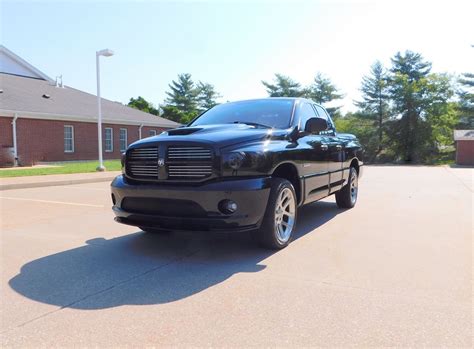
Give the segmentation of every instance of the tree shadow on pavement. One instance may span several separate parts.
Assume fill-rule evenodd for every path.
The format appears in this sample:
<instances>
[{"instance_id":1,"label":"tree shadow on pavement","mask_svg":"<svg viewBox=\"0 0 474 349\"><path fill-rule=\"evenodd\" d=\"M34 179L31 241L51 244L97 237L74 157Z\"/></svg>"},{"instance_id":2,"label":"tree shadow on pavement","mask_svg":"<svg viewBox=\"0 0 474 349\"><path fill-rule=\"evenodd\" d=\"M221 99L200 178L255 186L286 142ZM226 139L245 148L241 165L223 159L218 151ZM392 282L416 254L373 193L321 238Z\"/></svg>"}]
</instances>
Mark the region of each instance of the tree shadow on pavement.
<instances>
[{"instance_id":1,"label":"tree shadow on pavement","mask_svg":"<svg viewBox=\"0 0 474 349\"><path fill-rule=\"evenodd\" d=\"M86 245L37 259L26 264L21 268L21 272L9 281L9 285L18 293L30 299L40 302L59 306L80 309L100 309L128 305L161 304L183 299L224 281L236 273L245 272L255 273L264 269L265 265L260 263L277 251L264 250L256 246L249 234L202 233L176 232L164 235L156 235L139 232L108 240L100 238L87 241ZM330 220L343 211L332 202L317 202L299 209L299 219L295 239L299 239Z\"/></svg>"}]
</instances>

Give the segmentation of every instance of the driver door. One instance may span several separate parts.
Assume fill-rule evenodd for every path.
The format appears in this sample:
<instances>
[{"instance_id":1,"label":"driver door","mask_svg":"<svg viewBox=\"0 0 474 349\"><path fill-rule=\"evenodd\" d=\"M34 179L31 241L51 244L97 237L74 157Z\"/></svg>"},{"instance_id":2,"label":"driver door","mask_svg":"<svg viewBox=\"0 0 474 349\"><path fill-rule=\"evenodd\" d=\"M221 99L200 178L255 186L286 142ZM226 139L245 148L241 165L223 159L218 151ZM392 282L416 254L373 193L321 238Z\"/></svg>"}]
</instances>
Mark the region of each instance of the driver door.
<instances>
[{"instance_id":1,"label":"driver door","mask_svg":"<svg viewBox=\"0 0 474 349\"><path fill-rule=\"evenodd\" d=\"M305 198L305 203L320 199L329 195L329 182L328 159L329 144L327 139L324 135L316 134L307 134L298 140L299 146L301 150L300 157L300 172L304 178ZM299 107L300 118L299 129L304 132L306 123L309 119L318 117L315 112L310 103L303 102Z\"/></svg>"},{"instance_id":2,"label":"driver door","mask_svg":"<svg viewBox=\"0 0 474 349\"><path fill-rule=\"evenodd\" d=\"M343 167L344 145L341 141L336 135L334 126L328 114L320 105L313 105L317 112L320 117L325 119L329 128L324 132L327 144L328 144L328 151L327 155L329 177L329 181L330 193L338 190L342 187L343 181Z\"/></svg>"}]
</instances>

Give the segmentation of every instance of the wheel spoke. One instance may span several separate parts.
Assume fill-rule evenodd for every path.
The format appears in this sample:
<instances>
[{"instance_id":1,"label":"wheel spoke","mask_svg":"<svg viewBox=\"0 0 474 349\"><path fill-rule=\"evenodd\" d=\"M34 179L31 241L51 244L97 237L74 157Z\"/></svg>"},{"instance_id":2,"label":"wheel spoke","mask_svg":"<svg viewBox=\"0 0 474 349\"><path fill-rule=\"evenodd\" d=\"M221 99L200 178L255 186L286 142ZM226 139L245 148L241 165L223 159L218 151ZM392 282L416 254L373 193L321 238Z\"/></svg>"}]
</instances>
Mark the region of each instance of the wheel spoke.
<instances>
[{"instance_id":1,"label":"wheel spoke","mask_svg":"<svg viewBox=\"0 0 474 349\"><path fill-rule=\"evenodd\" d=\"M350 182L350 196L351 202L354 204L356 202L357 198L358 186L358 181L357 174L354 170L351 175Z\"/></svg>"},{"instance_id":2,"label":"wheel spoke","mask_svg":"<svg viewBox=\"0 0 474 349\"><path fill-rule=\"evenodd\" d=\"M288 188L284 188L278 197L275 210L275 231L278 239L283 243L287 242L291 235L294 225L295 212L296 206L296 201L293 192Z\"/></svg>"}]
</instances>

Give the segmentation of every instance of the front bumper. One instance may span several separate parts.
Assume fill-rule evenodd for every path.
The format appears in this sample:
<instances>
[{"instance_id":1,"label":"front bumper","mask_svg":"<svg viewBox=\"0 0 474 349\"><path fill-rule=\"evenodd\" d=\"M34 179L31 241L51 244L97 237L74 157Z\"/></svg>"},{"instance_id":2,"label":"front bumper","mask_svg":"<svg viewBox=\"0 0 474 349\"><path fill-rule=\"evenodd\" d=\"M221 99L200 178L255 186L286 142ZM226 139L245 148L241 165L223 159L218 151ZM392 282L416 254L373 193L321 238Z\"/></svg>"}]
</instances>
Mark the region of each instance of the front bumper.
<instances>
[{"instance_id":1,"label":"front bumper","mask_svg":"<svg viewBox=\"0 0 474 349\"><path fill-rule=\"evenodd\" d=\"M120 223L149 228L158 228L180 230L244 231L258 228L264 215L271 187L271 177L264 177L245 179L229 179L210 182L195 186L191 186L160 184L129 184L124 176L120 175L111 182L112 197L114 202L113 210L116 216L115 220ZM229 199L237 203L237 211L232 214L222 214L218 208L219 201Z\"/></svg>"}]
</instances>

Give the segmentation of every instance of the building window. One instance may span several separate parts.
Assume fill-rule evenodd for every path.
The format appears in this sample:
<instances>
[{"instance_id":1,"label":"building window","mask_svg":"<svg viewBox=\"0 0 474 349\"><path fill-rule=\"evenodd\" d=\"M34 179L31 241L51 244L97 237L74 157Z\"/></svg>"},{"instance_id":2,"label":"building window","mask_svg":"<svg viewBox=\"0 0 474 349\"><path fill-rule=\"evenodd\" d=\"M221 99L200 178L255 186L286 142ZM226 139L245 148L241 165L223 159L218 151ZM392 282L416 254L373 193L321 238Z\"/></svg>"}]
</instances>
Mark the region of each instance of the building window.
<instances>
[{"instance_id":1,"label":"building window","mask_svg":"<svg viewBox=\"0 0 474 349\"><path fill-rule=\"evenodd\" d=\"M105 152L113 152L113 129L108 127L106 127L105 130Z\"/></svg>"},{"instance_id":2,"label":"building window","mask_svg":"<svg viewBox=\"0 0 474 349\"><path fill-rule=\"evenodd\" d=\"M73 126L69 125L64 125L64 152L69 153L73 153L74 151L74 130Z\"/></svg>"},{"instance_id":3,"label":"building window","mask_svg":"<svg viewBox=\"0 0 474 349\"><path fill-rule=\"evenodd\" d=\"M149 132L149 136L156 136L157 133L156 130L150 130Z\"/></svg>"},{"instance_id":4,"label":"building window","mask_svg":"<svg viewBox=\"0 0 474 349\"><path fill-rule=\"evenodd\" d=\"M120 128L120 151L122 152L126 151L127 145L127 129L125 128Z\"/></svg>"}]
</instances>

